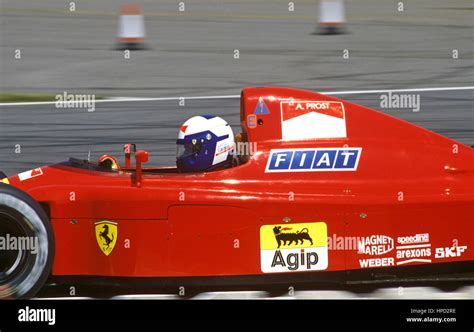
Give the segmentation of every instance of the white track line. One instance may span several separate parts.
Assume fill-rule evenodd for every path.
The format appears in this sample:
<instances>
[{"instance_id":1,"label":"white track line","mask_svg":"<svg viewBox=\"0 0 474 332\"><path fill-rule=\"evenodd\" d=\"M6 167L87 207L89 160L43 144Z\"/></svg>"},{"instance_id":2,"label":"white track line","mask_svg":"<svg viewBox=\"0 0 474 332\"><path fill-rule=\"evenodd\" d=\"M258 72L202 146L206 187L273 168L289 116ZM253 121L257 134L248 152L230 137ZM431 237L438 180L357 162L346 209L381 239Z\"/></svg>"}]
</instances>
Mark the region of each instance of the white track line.
<instances>
[{"instance_id":1,"label":"white track line","mask_svg":"<svg viewBox=\"0 0 474 332\"><path fill-rule=\"evenodd\" d=\"M360 94L370 94L394 92L425 92L448 91L474 90L474 86L465 86L463 87L449 87L427 88L397 89L369 90L340 91L320 92L319 93L327 95L337 95ZM236 99L240 98L240 94L238 95L227 95L205 96L194 96L186 97L182 96L176 97L138 98L120 98L122 97L115 98L96 100L95 103L127 102L140 101L168 101L185 99L183 100L200 100L223 99ZM54 101L47 101L43 102L26 102L4 103L0 103L0 106L18 106L41 105L53 105L57 103Z\"/></svg>"},{"instance_id":2,"label":"white track line","mask_svg":"<svg viewBox=\"0 0 474 332\"><path fill-rule=\"evenodd\" d=\"M374 291L365 293L355 292L348 290L315 290L295 291L294 296L284 295L274 297L270 297L266 291L241 291L235 292L231 291L225 292L208 292L197 294L190 299L195 300L211 299L215 300L222 299L240 299L277 300L304 299L302 300L351 299L421 299L425 300L432 299L468 299L472 300L474 297L474 286L469 285L452 291L446 291L433 287L422 286L422 287L407 286L401 287L388 287L378 288ZM183 297L171 294L124 294L122 295L113 296L109 299L116 300L133 299L152 300L183 299ZM93 299L93 297L70 297L44 298L33 298L33 300L64 300ZM102 298L99 293L97 298Z\"/></svg>"},{"instance_id":3,"label":"white track line","mask_svg":"<svg viewBox=\"0 0 474 332\"><path fill-rule=\"evenodd\" d=\"M240 95L223 95L221 96L199 96L183 97L185 96L179 97L169 97L147 98L124 98L118 97L120 98L103 99L95 100L95 103L105 103L122 102L145 101L164 101L181 100L182 98L186 100L198 100L221 99L233 99L240 98ZM42 102L29 102L7 103L0 103L0 106L17 106L40 105L52 105L56 104L56 101L46 101Z\"/></svg>"}]
</instances>

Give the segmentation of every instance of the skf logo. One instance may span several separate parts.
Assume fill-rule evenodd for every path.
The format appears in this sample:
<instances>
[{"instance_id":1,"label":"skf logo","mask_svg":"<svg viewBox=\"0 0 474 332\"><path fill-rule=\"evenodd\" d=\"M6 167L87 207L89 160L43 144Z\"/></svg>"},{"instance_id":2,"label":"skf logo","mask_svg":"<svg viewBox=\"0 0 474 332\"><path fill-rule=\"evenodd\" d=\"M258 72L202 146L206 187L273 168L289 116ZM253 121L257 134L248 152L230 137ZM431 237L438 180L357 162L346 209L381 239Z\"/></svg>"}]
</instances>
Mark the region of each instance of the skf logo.
<instances>
[{"instance_id":1,"label":"skf logo","mask_svg":"<svg viewBox=\"0 0 474 332\"><path fill-rule=\"evenodd\" d=\"M308 223L277 225L266 225L260 227L261 272L268 273L321 270L328 268L327 225L323 222L316 223Z\"/></svg>"},{"instance_id":2,"label":"skf logo","mask_svg":"<svg viewBox=\"0 0 474 332\"><path fill-rule=\"evenodd\" d=\"M265 172L299 172L322 171L356 171L361 154L362 148L328 148L306 149L272 149L268 159Z\"/></svg>"},{"instance_id":3,"label":"skf logo","mask_svg":"<svg viewBox=\"0 0 474 332\"><path fill-rule=\"evenodd\" d=\"M96 239L99 247L102 252L107 256L112 252L115 246L117 240L118 232L118 228L117 223L109 221L101 221L95 223L95 229Z\"/></svg>"},{"instance_id":4,"label":"skf logo","mask_svg":"<svg viewBox=\"0 0 474 332\"><path fill-rule=\"evenodd\" d=\"M467 250L467 246L455 246L451 247L437 248L435 250L435 258L442 258L459 257Z\"/></svg>"}]
</instances>

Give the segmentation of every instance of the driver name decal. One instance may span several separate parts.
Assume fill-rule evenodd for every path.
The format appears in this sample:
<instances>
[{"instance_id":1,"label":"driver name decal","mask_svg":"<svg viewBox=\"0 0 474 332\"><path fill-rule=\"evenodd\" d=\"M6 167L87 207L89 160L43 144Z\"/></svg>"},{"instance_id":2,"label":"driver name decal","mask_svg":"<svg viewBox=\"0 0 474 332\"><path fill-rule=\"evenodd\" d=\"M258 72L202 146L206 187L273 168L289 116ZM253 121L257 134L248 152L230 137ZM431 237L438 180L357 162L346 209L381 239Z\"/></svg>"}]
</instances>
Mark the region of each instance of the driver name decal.
<instances>
[{"instance_id":1,"label":"driver name decal","mask_svg":"<svg viewBox=\"0 0 474 332\"><path fill-rule=\"evenodd\" d=\"M291 100L280 102L281 112L281 117L282 139L286 141L315 139L328 138L343 138L347 137L345 115L344 107L342 102L334 101L297 101Z\"/></svg>"},{"instance_id":2,"label":"driver name decal","mask_svg":"<svg viewBox=\"0 0 474 332\"><path fill-rule=\"evenodd\" d=\"M283 224L281 225L265 225L260 227L260 240L261 272L266 273L326 270L328 266L327 227L325 222L315 222L313 223Z\"/></svg>"},{"instance_id":3,"label":"driver name decal","mask_svg":"<svg viewBox=\"0 0 474 332\"><path fill-rule=\"evenodd\" d=\"M34 168L36 169L29 170L18 174L18 177L20 181L22 181L35 177L39 176L43 174L43 172L41 168Z\"/></svg>"}]
</instances>

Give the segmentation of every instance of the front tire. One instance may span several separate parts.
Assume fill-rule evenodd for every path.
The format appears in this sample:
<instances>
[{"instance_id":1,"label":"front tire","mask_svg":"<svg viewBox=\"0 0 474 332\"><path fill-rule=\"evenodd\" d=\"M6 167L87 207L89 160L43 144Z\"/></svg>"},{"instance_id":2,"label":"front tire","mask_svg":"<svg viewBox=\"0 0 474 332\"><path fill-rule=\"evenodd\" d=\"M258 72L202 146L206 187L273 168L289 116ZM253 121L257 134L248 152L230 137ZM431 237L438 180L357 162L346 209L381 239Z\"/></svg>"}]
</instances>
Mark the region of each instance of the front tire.
<instances>
[{"instance_id":1,"label":"front tire","mask_svg":"<svg viewBox=\"0 0 474 332\"><path fill-rule=\"evenodd\" d=\"M24 192L12 186L0 183L0 299L9 298L29 298L35 295L44 284L50 274L54 257L54 234L48 218L41 206L32 198Z\"/></svg>"}]
</instances>

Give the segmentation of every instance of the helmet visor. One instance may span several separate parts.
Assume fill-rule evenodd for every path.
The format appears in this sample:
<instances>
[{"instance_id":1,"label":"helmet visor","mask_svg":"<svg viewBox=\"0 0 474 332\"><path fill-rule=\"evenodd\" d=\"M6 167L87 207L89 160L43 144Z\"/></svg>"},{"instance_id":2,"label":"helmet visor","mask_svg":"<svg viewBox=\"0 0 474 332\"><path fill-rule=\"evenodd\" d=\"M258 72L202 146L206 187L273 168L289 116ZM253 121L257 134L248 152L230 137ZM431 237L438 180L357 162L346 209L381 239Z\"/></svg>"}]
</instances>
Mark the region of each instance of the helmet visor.
<instances>
[{"instance_id":1,"label":"helmet visor","mask_svg":"<svg viewBox=\"0 0 474 332\"><path fill-rule=\"evenodd\" d=\"M195 154L199 154L201 148L201 144L177 144L177 150L176 155L177 159Z\"/></svg>"}]
</instances>

